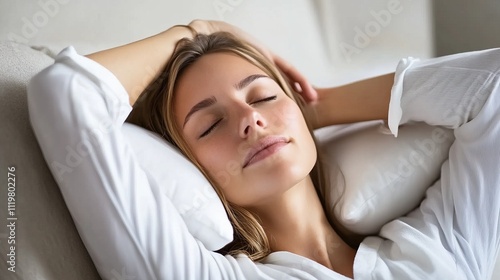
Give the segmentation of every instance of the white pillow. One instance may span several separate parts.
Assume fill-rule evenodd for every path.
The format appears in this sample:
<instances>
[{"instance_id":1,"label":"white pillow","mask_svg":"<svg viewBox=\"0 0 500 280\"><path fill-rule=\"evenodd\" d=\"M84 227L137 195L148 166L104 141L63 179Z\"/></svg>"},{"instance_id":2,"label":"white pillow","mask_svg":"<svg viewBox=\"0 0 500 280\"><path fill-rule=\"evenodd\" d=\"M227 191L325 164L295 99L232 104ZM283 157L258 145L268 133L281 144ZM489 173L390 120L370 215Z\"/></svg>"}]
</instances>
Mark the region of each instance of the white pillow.
<instances>
[{"instance_id":1,"label":"white pillow","mask_svg":"<svg viewBox=\"0 0 500 280\"><path fill-rule=\"evenodd\" d=\"M341 168L345 181L345 185L332 175L331 184L326 195L330 196L335 203L328 207L329 215L333 215L348 229L359 234L376 234L384 224L407 213L417 207L423 198L426 190L439 177L441 164L448 158L448 151L454 139L452 130L439 127L435 127L422 123L400 126L397 139L392 135L382 122L378 121L344 126L330 127L316 131L320 148L326 158L329 168ZM330 174L335 174L335 170L330 170Z\"/></svg>"},{"instance_id":2,"label":"white pillow","mask_svg":"<svg viewBox=\"0 0 500 280\"><path fill-rule=\"evenodd\" d=\"M129 141L139 164L158 184L162 188L162 192L170 199L182 217L192 235L204 244L208 250L217 250L233 240L233 230L222 204L215 191L199 170L190 162L173 146L158 135L141 127L125 122L122 128L122 132Z\"/></svg>"}]
</instances>

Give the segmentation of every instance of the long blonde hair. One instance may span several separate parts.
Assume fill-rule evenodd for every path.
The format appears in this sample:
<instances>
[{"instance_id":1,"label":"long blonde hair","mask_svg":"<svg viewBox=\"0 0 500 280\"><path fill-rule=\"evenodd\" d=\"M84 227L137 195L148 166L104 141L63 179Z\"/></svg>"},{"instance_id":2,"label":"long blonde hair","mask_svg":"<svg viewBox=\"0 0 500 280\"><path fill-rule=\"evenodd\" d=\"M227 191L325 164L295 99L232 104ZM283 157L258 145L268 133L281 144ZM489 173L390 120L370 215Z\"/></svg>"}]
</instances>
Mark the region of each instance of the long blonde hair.
<instances>
[{"instance_id":1,"label":"long blonde hair","mask_svg":"<svg viewBox=\"0 0 500 280\"><path fill-rule=\"evenodd\" d=\"M143 92L134 105L133 110L126 121L155 132L174 145L192 162L196 165L210 182L221 199L234 230L234 240L219 251L220 253L235 255L243 253L253 260L260 260L271 253L269 241L263 229L255 215L243 208L229 202L214 181L195 158L181 134L180 130L175 121L174 112L174 94L176 82L187 68L203 55L214 53L227 52L235 54L243 58L258 67L278 83L285 93L289 97L297 103L303 112L304 104L303 99L295 92L274 64L252 46L228 33L219 32L208 35L197 35L192 39L185 38L179 41L173 54L161 75ZM318 159L310 174L324 209L325 207L324 195L325 179L321 166L320 154L318 152ZM312 128L306 119L312 136ZM329 221L334 225L337 221Z\"/></svg>"}]
</instances>

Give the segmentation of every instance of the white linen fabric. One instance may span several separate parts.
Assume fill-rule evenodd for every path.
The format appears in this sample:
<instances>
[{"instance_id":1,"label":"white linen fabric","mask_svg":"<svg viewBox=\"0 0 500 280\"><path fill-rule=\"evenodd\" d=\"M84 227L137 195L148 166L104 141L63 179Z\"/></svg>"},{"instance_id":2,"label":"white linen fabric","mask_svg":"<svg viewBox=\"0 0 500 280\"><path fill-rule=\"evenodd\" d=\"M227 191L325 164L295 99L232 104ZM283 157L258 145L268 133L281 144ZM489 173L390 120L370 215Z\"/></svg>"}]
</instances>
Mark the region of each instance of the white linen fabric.
<instances>
[{"instance_id":1,"label":"white linen fabric","mask_svg":"<svg viewBox=\"0 0 500 280\"><path fill-rule=\"evenodd\" d=\"M433 125L441 125L453 129L456 140L451 146L448 160L441 166L441 178L429 188L421 205L407 216L386 224L381 230L378 237L367 237L358 250L354 267L355 278L366 279L490 279L498 253L500 238L500 146L498 140L500 136L500 49L487 50L460 54L422 61L409 58L403 60L398 64L396 82L391 93L389 126L393 134L397 135L398 126L405 123L420 121Z\"/></svg>"},{"instance_id":2,"label":"white linen fabric","mask_svg":"<svg viewBox=\"0 0 500 280\"><path fill-rule=\"evenodd\" d=\"M113 279L112 271L131 271L127 275L143 279L347 279L310 259L286 252L275 252L259 263L251 262L246 256L230 257L211 252L192 236L172 203L135 160L133 151L120 129L131 109L125 90L114 76L102 66L79 55L70 47L61 52L53 65L34 77L28 88L28 103L32 125L46 160L59 184L63 196L86 246L103 279ZM486 279L490 276L498 250L500 196L498 187L500 183L499 148L495 142L500 134L499 64L500 49L416 62L409 68L404 59L397 70L396 79L403 79L403 83L396 84L391 96L390 112L400 105L402 114L396 118L392 113L389 123L403 124L412 121L424 121L432 125L443 125L455 130L456 139L450 150L449 160L442 165L441 179L429 188L427 197L417 210L384 226L379 237L370 237L364 240L357 252L354 267L355 279ZM72 157L72 151L79 152L80 157ZM396 135L397 129L392 126L392 132Z\"/></svg>"}]
</instances>

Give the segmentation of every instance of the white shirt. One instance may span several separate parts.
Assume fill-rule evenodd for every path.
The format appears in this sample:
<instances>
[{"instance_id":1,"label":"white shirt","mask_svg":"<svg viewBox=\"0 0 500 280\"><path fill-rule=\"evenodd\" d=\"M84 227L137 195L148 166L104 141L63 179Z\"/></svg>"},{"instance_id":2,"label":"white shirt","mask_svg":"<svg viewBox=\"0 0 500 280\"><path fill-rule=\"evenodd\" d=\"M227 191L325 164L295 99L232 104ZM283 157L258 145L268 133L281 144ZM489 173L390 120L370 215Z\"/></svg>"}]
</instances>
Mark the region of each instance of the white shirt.
<instances>
[{"instance_id":1,"label":"white shirt","mask_svg":"<svg viewBox=\"0 0 500 280\"><path fill-rule=\"evenodd\" d=\"M166 197L157 193L159 189L133 159L132 152L120 129L131 110L126 91L114 75L98 63L77 54L71 46L58 55L54 64L34 77L28 88L28 102L31 122L47 163L56 178L63 172L65 178L57 182L82 238L101 276L105 279L112 279L118 272L139 279L345 279L347 278L307 258L288 252L274 252L260 262L254 262L242 255L236 258L211 252L191 236L176 209ZM495 262L499 244L500 186L500 149L497 139L500 135L500 85L499 81L500 49L482 52L463 54L420 62L410 59L403 59L398 67L389 110L389 125L395 135L399 125L412 121L424 121L432 125L442 125L455 129L455 141L450 150L449 160L443 164L440 180L430 187L420 207L408 215L384 225L379 236L366 238L358 249L354 264L355 279L489 279ZM140 205L141 197L147 197L156 203ZM89 228L99 232L98 237L86 235ZM149 218L167 222L156 222L154 228L150 227Z\"/></svg>"}]
</instances>

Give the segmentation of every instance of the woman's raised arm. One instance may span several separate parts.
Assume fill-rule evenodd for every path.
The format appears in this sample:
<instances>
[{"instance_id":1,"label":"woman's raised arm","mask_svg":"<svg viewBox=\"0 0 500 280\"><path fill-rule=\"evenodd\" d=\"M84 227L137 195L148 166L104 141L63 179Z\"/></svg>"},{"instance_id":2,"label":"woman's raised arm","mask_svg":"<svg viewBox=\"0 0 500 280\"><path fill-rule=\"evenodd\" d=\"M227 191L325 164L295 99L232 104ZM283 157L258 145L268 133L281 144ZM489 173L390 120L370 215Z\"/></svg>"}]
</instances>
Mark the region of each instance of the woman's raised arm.
<instances>
[{"instance_id":1,"label":"woman's raised arm","mask_svg":"<svg viewBox=\"0 0 500 280\"><path fill-rule=\"evenodd\" d=\"M178 41L183 38L192 38L197 33L208 34L220 31L229 32L249 42L276 63L291 81L293 83L298 83L302 90L302 94L307 101L311 101L316 99L316 93L305 77L293 67L272 53L266 48L261 45L257 40L245 32L238 28L225 22L217 21L194 20L188 25L180 25L174 26L165 31L158 34L132 43L87 55L87 57L97 62L112 72L122 84L126 90L129 96L129 101L132 106L139 96L150 83L156 79L164 68L171 56Z\"/></svg>"},{"instance_id":2,"label":"woman's raised arm","mask_svg":"<svg viewBox=\"0 0 500 280\"><path fill-rule=\"evenodd\" d=\"M194 35L188 27L184 26L175 26L167 30L151 37L125 45L87 55L87 57L97 62L112 72L119 80L126 90L129 96L129 101L132 106L138 97L147 86L158 76L160 72L165 66L172 54L176 44L179 40L185 37L193 37Z\"/></svg>"},{"instance_id":3,"label":"woman's raised arm","mask_svg":"<svg viewBox=\"0 0 500 280\"><path fill-rule=\"evenodd\" d=\"M394 73L384 75L368 79L337 87L316 89L318 96L318 100L308 106L308 116L311 120L314 128L319 128L331 125L381 119L385 121L388 117L389 102L394 79Z\"/></svg>"}]
</instances>

